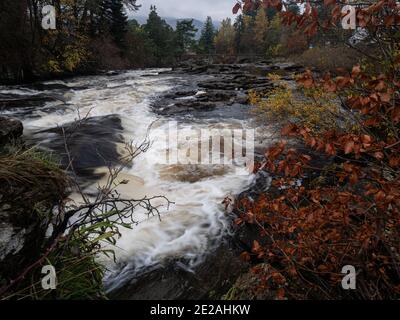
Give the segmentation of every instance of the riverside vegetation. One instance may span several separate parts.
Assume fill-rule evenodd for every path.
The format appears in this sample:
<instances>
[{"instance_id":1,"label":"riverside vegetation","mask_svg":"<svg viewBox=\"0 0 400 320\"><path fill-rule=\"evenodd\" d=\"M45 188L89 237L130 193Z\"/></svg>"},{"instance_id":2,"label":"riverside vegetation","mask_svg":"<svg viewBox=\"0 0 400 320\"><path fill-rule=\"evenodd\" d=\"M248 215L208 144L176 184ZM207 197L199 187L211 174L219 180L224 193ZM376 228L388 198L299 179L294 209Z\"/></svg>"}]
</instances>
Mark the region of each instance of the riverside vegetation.
<instances>
[{"instance_id":1,"label":"riverside vegetation","mask_svg":"<svg viewBox=\"0 0 400 320\"><path fill-rule=\"evenodd\" d=\"M365 34L357 45L347 42L360 56L354 66L317 73L309 70L297 77L297 88L282 87L264 95L254 95L252 101L259 109L260 114L281 122L283 140L269 147L257 170L268 172L274 177L270 191L259 195L254 199L243 198L236 204L240 215L235 222L239 225L254 224L259 230L259 237L254 240L250 251L243 253L243 258L253 263L252 271L259 279L253 290L260 295L274 290L277 299L398 299L400 291L399 254L399 204L399 128L399 73L400 55L398 38L400 17L398 4L393 0L356 3L357 24L364 29ZM287 5L282 1L243 1L243 10L250 11L262 6L273 7L280 11L283 23L294 26L310 37L323 33L346 35L341 28L341 6L336 0L306 3L304 12L298 14L282 9ZM345 265L353 265L357 271L357 290L343 290L341 269ZM348 37L354 36L354 32L348 31ZM332 102L336 100L340 102L336 107ZM238 10L242 4L238 4L234 10ZM279 79L275 78L279 87Z\"/></svg>"}]
</instances>

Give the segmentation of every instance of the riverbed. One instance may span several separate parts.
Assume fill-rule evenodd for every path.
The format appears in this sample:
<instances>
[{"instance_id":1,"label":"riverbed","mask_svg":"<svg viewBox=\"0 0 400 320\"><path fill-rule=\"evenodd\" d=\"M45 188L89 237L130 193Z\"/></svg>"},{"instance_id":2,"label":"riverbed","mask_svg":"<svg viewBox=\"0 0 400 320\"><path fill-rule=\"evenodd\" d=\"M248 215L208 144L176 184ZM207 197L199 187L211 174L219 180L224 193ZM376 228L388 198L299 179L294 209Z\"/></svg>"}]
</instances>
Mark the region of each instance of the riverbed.
<instances>
[{"instance_id":1,"label":"riverbed","mask_svg":"<svg viewBox=\"0 0 400 320\"><path fill-rule=\"evenodd\" d=\"M134 198L157 196L166 196L173 204L169 207L160 207L161 218L148 216L139 212L137 218L140 223L132 229L123 229L115 249L117 261L103 260L109 270L106 275L105 284L109 292L125 284L138 275L168 260L179 261L180 266L189 272L204 261L209 253L218 248L221 242L231 231L230 222L222 202L228 196L232 197L247 188L255 179L242 164L218 165L197 165L165 164L166 145L162 141L172 121L177 122L180 130L190 129L196 131L216 129L251 129L255 127L246 104L220 102L216 107L173 115L155 111L153 106L159 97L190 82L186 75L172 74L164 69L131 71L45 82L24 86L0 87L0 98L14 101L8 108L3 108L0 113L22 119L25 130L24 135L29 142L54 153L62 159L66 154L58 128L69 127L74 122L85 119L70 147L74 160L74 167L78 174L80 182L88 194L94 193L98 185L104 183L107 176L107 165L117 163L124 142L132 141L139 144L149 134L151 145L148 151L142 154L129 166L123 170L120 178L129 181L117 190L125 197ZM178 98L184 102L207 93L190 83L190 94Z\"/></svg>"}]
</instances>

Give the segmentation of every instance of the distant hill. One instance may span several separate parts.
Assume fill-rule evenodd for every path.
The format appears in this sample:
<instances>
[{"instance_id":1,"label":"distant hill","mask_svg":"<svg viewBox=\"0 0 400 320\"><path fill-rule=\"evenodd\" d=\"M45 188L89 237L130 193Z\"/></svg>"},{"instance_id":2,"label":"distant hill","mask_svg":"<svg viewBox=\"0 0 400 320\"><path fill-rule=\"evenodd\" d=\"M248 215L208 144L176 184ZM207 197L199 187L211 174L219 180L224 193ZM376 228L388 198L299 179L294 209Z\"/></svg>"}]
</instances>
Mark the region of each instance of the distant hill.
<instances>
[{"instance_id":1,"label":"distant hill","mask_svg":"<svg viewBox=\"0 0 400 320\"><path fill-rule=\"evenodd\" d=\"M200 39L201 31L205 23L201 21L196 19L193 19L193 24L194 24L198 31L196 35L196 39ZM187 20L185 19L180 19L169 17L162 17L169 25L175 29L176 28L176 24L177 22L183 20ZM142 25L146 23L147 21L147 17L143 16L130 16L130 20L134 19L139 22L138 23ZM215 28L219 28L221 22L217 21L214 24ZM186 18L188 19L192 19L192 18Z\"/></svg>"}]
</instances>

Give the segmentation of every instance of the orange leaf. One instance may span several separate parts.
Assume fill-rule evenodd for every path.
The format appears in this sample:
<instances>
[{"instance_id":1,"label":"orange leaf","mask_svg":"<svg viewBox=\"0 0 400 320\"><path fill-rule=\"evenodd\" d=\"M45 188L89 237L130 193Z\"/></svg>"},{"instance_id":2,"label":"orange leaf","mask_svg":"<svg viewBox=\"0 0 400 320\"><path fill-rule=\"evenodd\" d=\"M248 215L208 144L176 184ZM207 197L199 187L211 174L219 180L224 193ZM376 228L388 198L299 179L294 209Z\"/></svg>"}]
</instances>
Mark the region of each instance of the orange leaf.
<instances>
[{"instance_id":1,"label":"orange leaf","mask_svg":"<svg viewBox=\"0 0 400 320\"><path fill-rule=\"evenodd\" d=\"M355 145L353 140L351 140L347 142L344 149L345 154L347 154L351 153L354 149L354 147Z\"/></svg>"},{"instance_id":2,"label":"orange leaf","mask_svg":"<svg viewBox=\"0 0 400 320\"><path fill-rule=\"evenodd\" d=\"M254 240L253 243L252 251L255 253L257 253L261 250L261 246L257 240Z\"/></svg>"},{"instance_id":3,"label":"orange leaf","mask_svg":"<svg viewBox=\"0 0 400 320\"><path fill-rule=\"evenodd\" d=\"M246 262L250 261L251 258L249 253L248 252L244 252L240 254L240 259Z\"/></svg>"},{"instance_id":4,"label":"orange leaf","mask_svg":"<svg viewBox=\"0 0 400 320\"><path fill-rule=\"evenodd\" d=\"M284 300L285 298L285 290L283 288L279 288L276 293L276 298L279 300Z\"/></svg>"}]
</instances>

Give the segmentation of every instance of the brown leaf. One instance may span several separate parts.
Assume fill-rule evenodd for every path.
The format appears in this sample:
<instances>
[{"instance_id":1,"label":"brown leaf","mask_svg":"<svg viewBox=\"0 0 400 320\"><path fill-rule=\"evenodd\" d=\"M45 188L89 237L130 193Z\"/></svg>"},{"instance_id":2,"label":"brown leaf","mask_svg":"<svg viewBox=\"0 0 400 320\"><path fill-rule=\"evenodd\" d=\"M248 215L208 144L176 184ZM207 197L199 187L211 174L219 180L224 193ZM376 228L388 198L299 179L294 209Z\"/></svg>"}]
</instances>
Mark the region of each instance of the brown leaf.
<instances>
[{"instance_id":1,"label":"brown leaf","mask_svg":"<svg viewBox=\"0 0 400 320\"><path fill-rule=\"evenodd\" d=\"M345 154L347 154L351 153L354 149L354 147L355 145L353 140L349 140L346 144L344 150Z\"/></svg>"},{"instance_id":2,"label":"brown leaf","mask_svg":"<svg viewBox=\"0 0 400 320\"><path fill-rule=\"evenodd\" d=\"M240 3L236 3L236 4L233 8L232 12L234 13L232 14L237 14L240 9L241 9L241 5Z\"/></svg>"}]
</instances>

